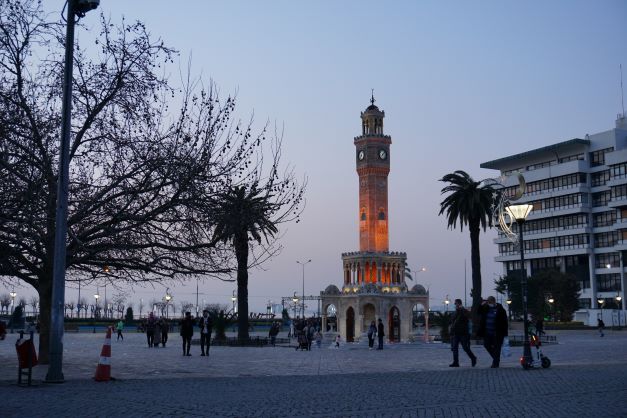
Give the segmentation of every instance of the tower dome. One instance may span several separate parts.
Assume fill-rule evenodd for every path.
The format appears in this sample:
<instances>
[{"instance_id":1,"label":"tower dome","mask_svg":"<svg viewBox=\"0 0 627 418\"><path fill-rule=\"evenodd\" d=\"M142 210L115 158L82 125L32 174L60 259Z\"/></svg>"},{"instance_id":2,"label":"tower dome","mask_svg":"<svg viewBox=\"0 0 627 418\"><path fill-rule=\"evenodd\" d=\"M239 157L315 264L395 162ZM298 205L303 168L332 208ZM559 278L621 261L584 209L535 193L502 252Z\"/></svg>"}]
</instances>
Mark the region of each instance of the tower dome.
<instances>
[{"instance_id":1,"label":"tower dome","mask_svg":"<svg viewBox=\"0 0 627 418\"><path fill-rule=\"evenodd\" d=\"M385 112L380 110L374 103L375 103L373 92L370 100L371 104L366 108L364 112L361 112L362 126L362 135L383 135L383 119L385 116Z\"/></svg>"}]
</instances>

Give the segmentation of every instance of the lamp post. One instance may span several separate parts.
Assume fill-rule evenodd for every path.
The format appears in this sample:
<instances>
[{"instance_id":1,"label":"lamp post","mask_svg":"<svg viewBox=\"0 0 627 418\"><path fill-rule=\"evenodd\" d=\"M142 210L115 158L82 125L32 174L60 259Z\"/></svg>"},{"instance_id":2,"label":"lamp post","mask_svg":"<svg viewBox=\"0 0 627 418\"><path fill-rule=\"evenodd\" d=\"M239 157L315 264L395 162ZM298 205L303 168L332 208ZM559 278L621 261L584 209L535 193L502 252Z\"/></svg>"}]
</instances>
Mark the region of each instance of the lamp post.
<instances>
[{"instance_id":1,"label":"lamp post","mask_svg":"<svg viewBox=\"0 0 627 418\"><path fill-rule=\"evenodd\" d=\"M552 321L553 322L555 322L554 307L553 302L554 304L554 300L555 301L553 297L552 296L548 298L548 302L550 306L551 309L550 310Z\"/></svg>"},{"instance_id":2,"label":"lamp post","mask_svg":"<svg viewBox=\"0 0 627 418\"><path fill-rule=\"evenodd\" d=\"M508 299L507 297L506 302L508 309L508 330L510 327L511 309L511 305L512 301L509 295L509 291L508 293Z\"/></svg>"},{"instance_id":3,"label":"lamp post","mask_svg":"<svg viewBox=\"0 0 627 418\"><path fill-rule=\"evenodd\" d=\"M450 304L449 295L447 294L444 302L446 306L446 312L448 312L449 302Z\"/></svg>"},{"instance_id":4,"label":"lamp post","mask_svg":"<svg viewBox=\"0 0 627 418\"><path fill-rule=\"evenodd\" d=\"M305 290L304 286L305 280L305 265L311 262L312 260L310 259L304 262L300 261L295 261L302 266L302 314L303 320L305 317Z\"/></svg>"},{"instance_id":5,"label":"lamp post","mask_svg":"<svg viewBox=\"0 0 627 418\"><path fill-rule=\"evenodd\" d=\"M616 302L617 300L618 314L618 326L620 329L621 325L621 311L622 307L621 300L622 302L622 297L617 292L617 296L615 298Z\"/></svg>"},{"instance_id":6,"label":"lamp post","mask_svg":"<svg viewBox=\"0 0 627 418\"><path fill-rule=\"evenodd\" d=\"M297 296L296 295L296 291L295 291L292 299L294 307L294 320L296 317L296 310L298 302L299 301Z\"/></svg>"},{"instance_id":7,"label":"lamp post","mask_svg":"<svg viewBox=\"0 0 627 418\"><path fill-rule=\"evenodd\" d=\"M14 303L15 298L17 294L14 289L10 293L10 294L12 301L12 306L11 310L14 311L15 308Z\"/></svg>"},{"instance_id":8,"label":"lamp post","mask_svg":"<svg viewBox=\"0 0 627 418\"><path fill-rule=\"evenodd\" d=\"M233 313L235 313L236 305L237 298L235 294L235 290L233 290L231 299L233 307L232 306Z\"/></svg>"},{"instance_id":9,"label":"lamp post","mask_svg":"<svg viewBox=\"0 0 627 418\"><path fill-rule=\"evenodd\" d=\"M522 295L522 303L524 331L523 351L523 355L520 360L523 368L526 369L530 369L533 362L530 346L528 324L527 299L527 277L524 265L524 253L523 226L525 221L532 209L532 205L528 204L522 204L518 205L511 205L505 208L509 216L516 221L519 231L520 264Z\"/></svg>"},{"instance_id":10,"label":"lamp post","mask_svg":"<svg viewBox=\"0 0 627 418\"><path fill-rule=\"evenodd\" d=\"M60 144L56 210L54 248L51 314L50 323L49 366L45 381L53 383L64 383L64 376L62 370L64 316L65 271L67 224L69 177L71 120L73 58L74 38L74 30L77 19L82 17L89 11L98 7L99 0L68 0L67 5L67 21L65 45L65 63L63 83L62 112L62 122Z\"/></svg>"},{"instance_id":11,"label":"lamp post","mask_svg":"<svg viewBox=\"0 0 627 418\"><path fill-rule=\"evenodd\" d=\"M100 296L98 292L98 290L96 294L94 294L95 301L94 318L97 314L98 310L98 300Z\"/></svg>"},{"instance_id":12,"label":"lamp post","mask_svg":"<svg viewBox=\"0 0 627 418\"><path fill-rule=\"evenodd\" d=\"M172 299L172 295L170 293L170 289L168 288L166 288L166 293L164 299L166 303L166 318L169 318L169 304Z\"/></svg>"}]
</instances>

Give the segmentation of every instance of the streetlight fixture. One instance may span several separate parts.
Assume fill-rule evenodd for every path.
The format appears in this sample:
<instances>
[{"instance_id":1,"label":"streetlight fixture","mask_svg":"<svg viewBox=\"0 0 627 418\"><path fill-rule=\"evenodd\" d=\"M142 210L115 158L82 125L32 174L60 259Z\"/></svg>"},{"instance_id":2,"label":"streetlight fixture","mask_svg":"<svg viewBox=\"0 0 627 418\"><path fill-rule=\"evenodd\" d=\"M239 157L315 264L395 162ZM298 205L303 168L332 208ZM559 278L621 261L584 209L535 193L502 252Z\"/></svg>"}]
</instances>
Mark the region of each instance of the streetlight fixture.
<instances>
[{"instance_id":1,"label":"streetlight fixture","mask_svg":"<svg viewBox=\"0 0 627 418\"><path fill-rule=\"evenodd\" d=\"M449 295L447 294L444 302L446 306L446 310L448 313L449 302L450 304Z\"/></svg>"},{"instance_id":2,"label":"streetlight fixture","mask_svg":"<svg viewBox=\"0 0 627 418\"><path fill-rule=\"evenodd\" d=\"M235 306L237 299L236 295L235 294L235 290L233 290L231 300L232 300L233 308L232 307L233 313L235 313Z\"/></svg>"},{"instance_id":3,"label":"streetlight fixture","mask_svg":"<svg viewBox=\"0 0 627 418\"><path fill-rule=\"evenodd\" d=\"M528 324L527 299L527 277L524 265L524 252L523 229L523 225L533 206L529 204L522 204L518 205L511 205L506 207L506 210L511 219L515 220L518 226L519 233L520 265L522 292L522 305L524 330L523 355L520 360L523 368L527 369L531 368L533 361L530 346Z\"/></svg>"},{"instance_id":4,"label":"streetlight fixture","mask_svg":"<svg viewBox=\"0 0 627 418\"><path fill-rule=\"evenodd\" d=\"M553 303L554 303L555 300L554 299L551 295L548 299L548 303L550 304L551 312L551 318L553 322L555 322L554 307Z\"/></svg>"},{"instance_id":5,"label":"streetlight fixture","mask_svg":"<svg viewBox=\"0 0 627 418\"><path fill-rule=\"evenodd\" d=\"M305 265L311 262L312 260L310 259L304 262L300 261L295 261L302 266L302 314L303 320L305 317L305 290L304 286L305 280Z\"/></svg>"},{"instance_id":6,"label":"streetlight fixture","mask_svg":"<svg viewBox=\"0 0 627 418\"><path fill-rule=\"evenodd\" d=\"M14 289L10 292L10 295L12 299L12 312L15 308L14 303L15 298L17 294Z\"/></svg>"},{"instance_id":7,"label":"streetlight fixture","mask_svg":"<svg viewBox=\"0 0 627 418\"><path fill-rule=\"evenodd\" d=\"M292 299L294 306L294 320L296 316L296 310L299 299L298 298L296 295L296 291L295 291Z\"/></svg>"},{"instance_id":8,"label":"streetlight fixture","mask_svg":"<svg viewBox=\"0 0 627 418\"><path fill-rule=\"evenodd\" d=\"M617 292L617 296L615 298L616 302L617 300L618 316L618 326L620 329L621 325L621 310L622 306L621 301L622 301L622 297Z\"/></svg>"},{"instance_id":9,"label":"streetlight fixture","mask_svg":"<svg viewBox=\"0 0 627 418\"><path fill-rule=\"evenodd\" d=\"M97 8L100 0L67 0L67 21L65 45L65 64L63 80L62 115L57 193L54 246L52 295L50 329L49 356L49 366L45 381L51 383L61 383L65 381L62 369L64 318L64 309L65 285L67 221L69 178L72 92L72 81L74 38L75 23L89 11Z\"/></svg>"},{"instance_id":10,"label":"streetlight fixture","mask_svg":"<svg viewBox=\"0 0 627 418\"><path fill-rule=\"evenodd\" d=\"M172 295L170 293L170 289L168 288L166 288L166 293L164 298L166 303L166 318L169 318L169 304L172 299Z\"/></svg>"}]
</instances>

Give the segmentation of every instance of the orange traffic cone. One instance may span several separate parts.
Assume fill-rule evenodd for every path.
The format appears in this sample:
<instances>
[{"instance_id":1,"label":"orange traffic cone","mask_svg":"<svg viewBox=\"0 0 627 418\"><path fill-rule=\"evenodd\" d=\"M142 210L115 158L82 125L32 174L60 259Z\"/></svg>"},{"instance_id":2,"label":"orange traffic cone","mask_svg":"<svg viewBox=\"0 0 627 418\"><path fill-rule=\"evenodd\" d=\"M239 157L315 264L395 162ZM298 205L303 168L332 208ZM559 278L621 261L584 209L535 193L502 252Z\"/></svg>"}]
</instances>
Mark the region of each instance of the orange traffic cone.
<instances>
[{"instance_id":1,"label":"orange traffic cone","mask_svg":"<svg viewBox=\"0 0 627 418\"><path fill-rule=\"evenodd\" d=\"M106 336L105 341L102 348L100 357L99 361L94 378L97 381L107 381L112 380L111 375L111 365L110 361L111 357L111 327L108 327Z\"/></svg>"}]
</instances>

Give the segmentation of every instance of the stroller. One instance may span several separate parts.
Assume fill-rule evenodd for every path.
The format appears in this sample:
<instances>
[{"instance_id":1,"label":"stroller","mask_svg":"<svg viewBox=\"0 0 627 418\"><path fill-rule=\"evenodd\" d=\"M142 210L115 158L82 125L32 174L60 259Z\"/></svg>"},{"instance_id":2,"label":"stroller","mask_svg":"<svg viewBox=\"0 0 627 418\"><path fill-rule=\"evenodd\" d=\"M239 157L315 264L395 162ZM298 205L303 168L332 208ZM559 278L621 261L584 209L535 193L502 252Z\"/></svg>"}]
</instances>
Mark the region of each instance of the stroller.
<instances>
[{"instance_id":1,"label":"stroller","mask_svg":"<svg viewBox=\"0 0 627 418\"><path fill-rule=\"evenodd\" d=\"M536 351L535 357L532 353L532 361L529 363L525 363L523 356L520 360L522 367L525 369L530 369L536 367L548 368L551 366L551 362L549 358L542 353L541 345L541 341L540 337L536 331L536 328L530 325L528 331L530 342L530 346L535 347Z\"/></svg>"},{"instance_id":2,"label":"stroller","mask_svg":"<svg viewBox=\"0 0 627 418\"><path fill-rule=\"evenodd\" d=\"M297 337L298 345L296 346L296 350L308 350L308 340L306 335L304 331L300 331Z\"/></svg>"}]
</instances>

